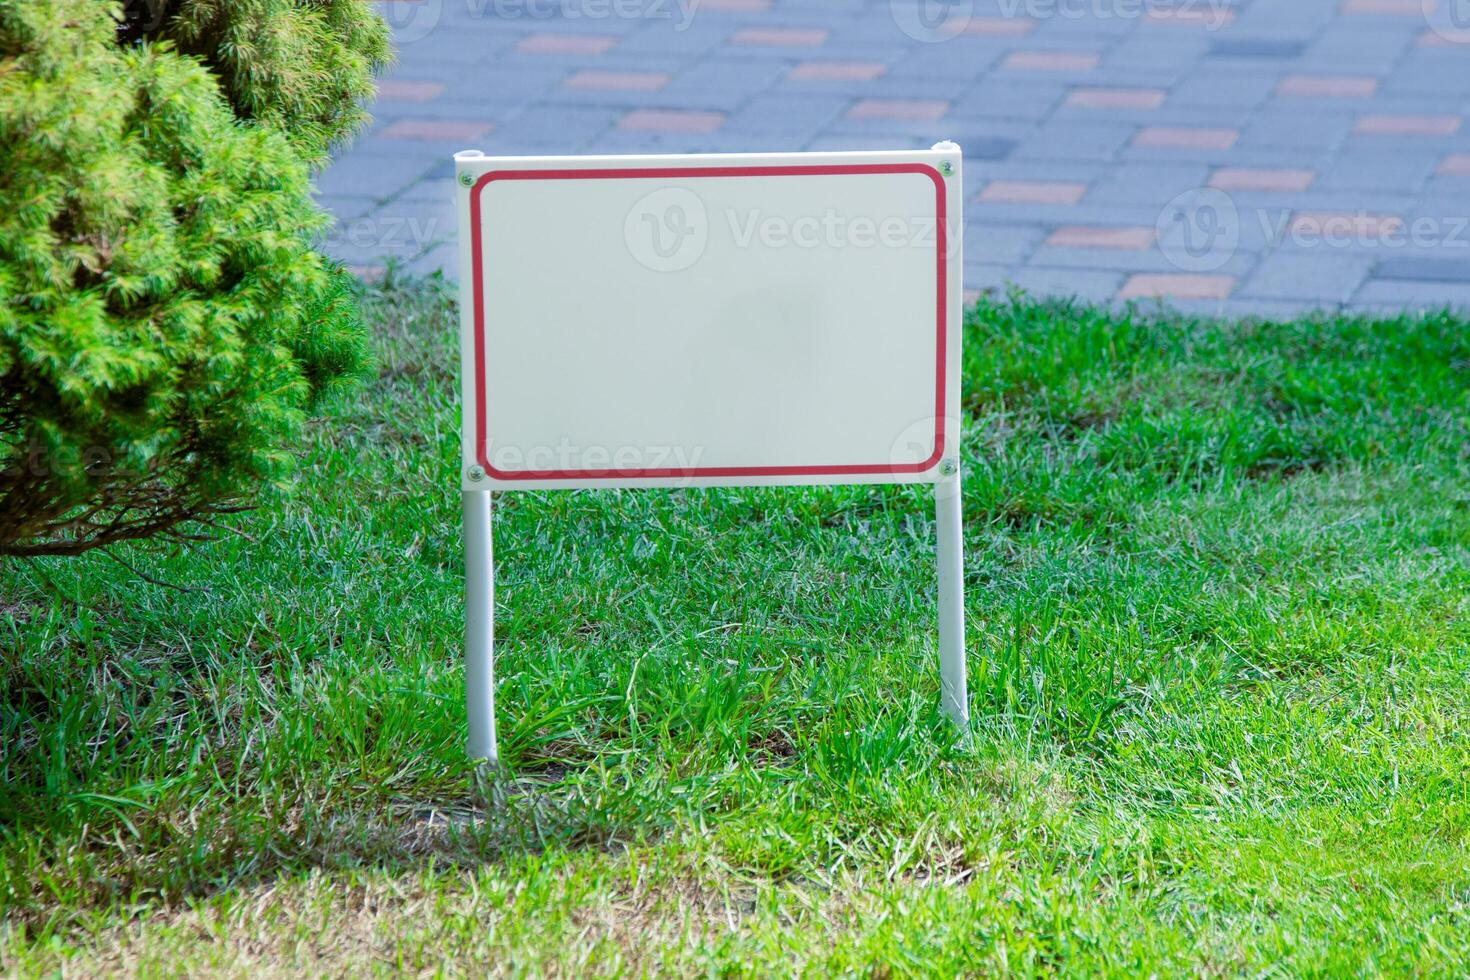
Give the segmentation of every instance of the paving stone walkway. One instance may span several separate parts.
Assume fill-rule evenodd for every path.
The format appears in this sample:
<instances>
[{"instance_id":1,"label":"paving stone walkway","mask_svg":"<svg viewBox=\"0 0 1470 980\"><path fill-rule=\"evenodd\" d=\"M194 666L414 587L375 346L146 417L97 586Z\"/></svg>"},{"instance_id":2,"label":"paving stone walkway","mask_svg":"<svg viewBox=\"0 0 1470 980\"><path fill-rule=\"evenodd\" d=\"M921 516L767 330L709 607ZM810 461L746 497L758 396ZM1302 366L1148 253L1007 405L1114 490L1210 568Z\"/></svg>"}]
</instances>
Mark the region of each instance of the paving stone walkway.
<instances>
[{"instance_id":1,"label":"paving stone walkway","mask_svg":"<svg viewBox=\"0 0 1470 980\"><path fill-rule=\"evenodd\" d=\"M399 62L381 85L372 128L319 177L321 200L338 219L327 249L366 272L392 258L416 270L454 266L451 152L474 147L489 153L675 152L926 147L943 138L958 141L966 154L965 282L969 289L1019 287L1104 302L1161 296L1177 307L1204 313L1286 315L1310 308L1396 309L1470 302L1470 0L668 0L392 0L378 5L395 28Z\"/></svg>"}]
</instances>

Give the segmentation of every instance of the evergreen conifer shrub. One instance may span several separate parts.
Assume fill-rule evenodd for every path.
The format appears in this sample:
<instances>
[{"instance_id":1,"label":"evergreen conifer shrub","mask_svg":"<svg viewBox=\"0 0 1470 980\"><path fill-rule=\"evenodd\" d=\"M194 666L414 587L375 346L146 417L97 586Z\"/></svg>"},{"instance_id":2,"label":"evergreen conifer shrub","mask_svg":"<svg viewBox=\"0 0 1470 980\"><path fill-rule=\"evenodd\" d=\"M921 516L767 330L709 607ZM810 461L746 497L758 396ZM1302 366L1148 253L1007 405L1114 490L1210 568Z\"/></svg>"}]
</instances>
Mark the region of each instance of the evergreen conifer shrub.
<instances>
[{"instance_id":1,"label":"evergreen conifer shrub","mask_svg":"<svg viewBox=\"0 0 1470 980\"><path fill-rule=\"evenodd\" d=\"M0 554L72 554L112 542L161 534L186 536L285 478L305 414L322 395L360 374L366 362L366 342L347 278L310 247L326 219L310 198L309 167L361 120L357 101L386 55L383 27L363 0L168 3L152 13L106 0L2 0L0 15ZM286 42L274 33L260 42L260 70L252 66L248 27L274 9L302 36ZM337 75L329 86L308 92L310 77L327 70Z\"/></svg>"}]
</instances>

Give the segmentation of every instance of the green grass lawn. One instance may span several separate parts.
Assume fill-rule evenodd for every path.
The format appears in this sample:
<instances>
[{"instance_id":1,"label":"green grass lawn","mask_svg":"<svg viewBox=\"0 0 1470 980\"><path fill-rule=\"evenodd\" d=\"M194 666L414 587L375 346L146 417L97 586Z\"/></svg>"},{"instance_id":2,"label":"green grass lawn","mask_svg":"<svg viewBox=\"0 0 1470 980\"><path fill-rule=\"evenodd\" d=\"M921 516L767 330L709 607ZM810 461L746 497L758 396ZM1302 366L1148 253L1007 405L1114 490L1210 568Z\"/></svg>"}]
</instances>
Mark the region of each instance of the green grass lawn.
<instances>
[{"instance_id":1,"label":"green grass lawn","mask_svg":"<svg viewBox=\"0 0 1470 980\"><path fill-rule=\"evenodd\" d=\"M965 525L973 736L961 742L938 711L932 497L921 487L511 494L496 500L498 691L504 772L477 777L463 755L455 312L445 288L390 279L366 294L381 357L378 379L313 424L296 493L263 505L232 535L176 553L134 547L116 553L155 585L102 554L0 566L0 970L139 973L399 971L766 975L1014 973L1455 973L1470 959L1470 325L1450 317L1223 324L1055 304L983 302L965 322Z\"/></svg>"}]
</instances>

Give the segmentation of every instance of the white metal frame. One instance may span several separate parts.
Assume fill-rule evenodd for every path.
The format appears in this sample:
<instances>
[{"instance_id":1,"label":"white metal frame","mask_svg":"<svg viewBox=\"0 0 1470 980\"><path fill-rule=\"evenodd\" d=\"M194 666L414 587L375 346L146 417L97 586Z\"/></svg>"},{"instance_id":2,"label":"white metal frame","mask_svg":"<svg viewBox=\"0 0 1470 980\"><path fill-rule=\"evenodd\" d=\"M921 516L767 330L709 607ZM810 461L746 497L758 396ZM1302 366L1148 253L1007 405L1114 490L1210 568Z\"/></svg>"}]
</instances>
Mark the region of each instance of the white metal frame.
<instances>
[{"instance_id":1,"label":"white metal frame","mask_svg":"<svg viewBox=\"0 0 1470 980\"><path fill-rule=\"evenodd\" d=\"M904 482L933 482L936 511L939 650L942 709L965 732L969 721L964 634L962 510L958 441L960 333L963 312L959 279L962 266L962 181L960 148L947 141L921 155L938 165L952 184L947 215L953 237L948 252L950 284L946 295L948 331L945 355L949 380L945 401L946 424L950 436L943 457L929 473L917 475ZM468 448L471 444L469 412L466 407L462 443L466 448L462 482L465 561L465 674L469 757L496 764L498 756L494 703L494 613L492 493ZM455 154L462 216L467 212L466 198L477 174L484 172L488 158L473 150ZM782 485L851 482L901 482L887 477L842 479L779 478L752 480L700 480L697 485ZM756 163L774 158L789 160L793 155L734 154L661 158L673 163ZM467 232L460 235L462 312L471 309L470 281L473 274ZM557 158L568 165L602 165L631 158ZM668 480L623 480L608 485L668 486ZM895 158L903 154L829 154L820 156ZM463 339L463 363L468 364L471 353L468 339Z\"/></svg>"}]
</instances>

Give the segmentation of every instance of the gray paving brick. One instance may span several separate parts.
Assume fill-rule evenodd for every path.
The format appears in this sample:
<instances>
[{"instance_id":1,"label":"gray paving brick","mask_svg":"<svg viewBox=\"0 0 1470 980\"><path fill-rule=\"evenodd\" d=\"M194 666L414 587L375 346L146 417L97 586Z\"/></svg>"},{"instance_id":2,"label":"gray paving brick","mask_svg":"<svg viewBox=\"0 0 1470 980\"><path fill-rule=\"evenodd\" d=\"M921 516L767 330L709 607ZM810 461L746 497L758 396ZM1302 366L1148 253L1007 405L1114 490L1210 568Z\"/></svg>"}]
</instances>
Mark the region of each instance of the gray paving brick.
<instances>
[{"instance_id":1,"label":"gray paving brick","mask_svg":"<svg viewBox=\"0 0 1470 980\"><path fill-rule=\"evenodd\" d=\"M968 220L965 230L965 266L991 264L1018 265L1024 262L1046 236L1048 229L1039 225L998 225Z\"/></svg>"},{"instance_id":2,"label":"gray paving brick","mask_svg":"<svg viewBox=\"0 0 1470 980\"><path fill-rule=\"evenodd\" d=\"M1081 159L1101 162L1113 159L1133 136L1138 127L1127 123L1099 122L1070 122L1063 119L1046 122L1020 143L1015 155L1020 158L1033 159Z\"/></svg>"},{"instance_id":3,"label":"gray paving brick","mask_svg":"<svg viewBox=\"0 0 1470 980\"><path fill-rule=\"evenodd\" d=\"M1253 59L1294 60L1300 57L1306 49L1308 42L1298 39L1283 39L1264 37L1249 38L1244 37L1214 39L1210 44L1209 57L1217 59Z\"/></svg>"},{"instance_id":4,"label":"gray paving brick","mask_svg":"<svg viewBox=\"0 0 1470 980\"><path fill-rule=\"evenodd\" d=\"M1326 303L1342 303L1348 301L1367 278L1373 263L1371 259L1354 255L1320 255L1286 254L1270 256L1238 290L1239 295L1252 298L1314 300Z\"/></svg>"},{"instance_id":5,"label":"gray paving brick","mask_svg":"<svg viewBox=\"0 0 1470 980\"><path fill-rule=\"evenodd\" d=\"M1436 310L1447 306L1461 310L1470 310L1470 285L1418 282L1395 280L1369 280L1352 299L1355 304L1383 304L1387 307Z\"/></svg>"},{"instance_id":6,"label":"gray paving brick","mask_svg":"<svg viewBox=\"0 0 1470 980\"><path fill-rule=\"evenodd\" d=\"M1212 107L1221 106L1248 109L1262 105L1269 99L1279 83L1282 73L1274 64L1269 71L1245 71L1216 68L1193 72L1175 87L1168 99L1168 105L1187 107Z\"/></svg>"},{"instance_id":7,"label":"gray paving brick","mask_svg":"<svg viewBox=\"0 0 1470 980\"><path fill-rule=\"evenodd\" d=\"M1027 264L1038 266L1109 270L1127 272L1169 273L1196 272L1195 268L1182 268L1177 260L1157 246L1142 250L1056 247L1044 245L1034 251ZM1239 251L1223 257L1224 261L1206 270L1209 274L1241 276L1256 263L1256 256L1247 252Z\"/></svg>"},{"instance_id":8,"label":"gray paving brick","mask_svg":"<svg viewBox=\"0 0 1470 980\"><path fill-rule=\"evenodd\" d=\"M852 104L851 98L845 96L825 95L804 96L781 93L756 96L740 110L731 116L723 128L726 135L742 133L791 135L812 139L830 122L834 120Z\"/></svg>"},{"instance_id":9,"label":"gray paving brick","mask_svg":"<svg viewBox=\"0 0 1470 980\"><path fill-rule=\"evenodd\" d=\"M315 182L318 193L327 197L362 197L378 200L388 197L412 183L439 163L437 155L427 152L422 157L394 155L370 154L361 150L355 150L336 161L316 177Z\"/></svg>"},{"instance_id":10,"label":"gray paving brick","mask_svg":"<svg viewBox=\"0 0 1470 980\"><path fill-rule=\"evenodd\" d=\"M1025 267L1014 270L1011 280L1016 286L1035 296L1054 296L1080 299L1089 302L1106 302L1111 300L1121 286L1124 279L1124 273L1067 268L1053 268Z\"/></svg>"},{"instance_id":11,"label":"gray paving brick","mask_svg":"<svg viewBox=\"0 0 1470 980\"><path fill-rule=\"evenodd\" d=\"M1100 204L1152 204L1160 207L1181 193L1207 185L1212 167L1194 162L1175 163L1124 162L1114 164L1093 185L1088 195L1089 202Z\"/></svg>"},{"instance_id":12,"label":"gray paving brick","mask_svg":"<svg viewBox=\"0 0 1470 980\"><path fill-rule=\"evenodd\" d=\"M1394 257L1379 261L1373 269L1373 274L1376 279L1440 283L1453 283L1470 285L1470 249L1462 258Z\"/></svg>"}]
</instances>

